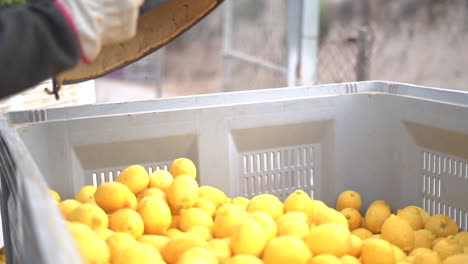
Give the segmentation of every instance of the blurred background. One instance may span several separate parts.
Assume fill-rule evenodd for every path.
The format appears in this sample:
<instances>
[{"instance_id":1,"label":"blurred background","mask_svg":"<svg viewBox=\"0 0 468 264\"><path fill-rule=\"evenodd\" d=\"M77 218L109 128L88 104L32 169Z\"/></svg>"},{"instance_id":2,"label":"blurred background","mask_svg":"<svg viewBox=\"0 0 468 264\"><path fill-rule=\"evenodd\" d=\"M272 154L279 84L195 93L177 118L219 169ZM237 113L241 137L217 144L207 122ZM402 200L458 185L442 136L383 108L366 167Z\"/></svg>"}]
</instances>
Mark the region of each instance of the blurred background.
<instances>
[{"instance_id":1,"label":"blurred background","mask_svg":"<svg viewBox=\"0 0 468 264\"><path fill-rule=\"evenodd\" d=\"M135 63L94 81L68 87L61 92L62 98L58 102L43 93L43 87L9 99L1 104L2 109L13 110L42 107L53 107L82 104L142 100L165 97L214 93L232 91L368 80L384 80L453 89L468 90L468 0L255 0L226 0L222 5L198 24L163 48Z\"/></svg>"}]
</instances>

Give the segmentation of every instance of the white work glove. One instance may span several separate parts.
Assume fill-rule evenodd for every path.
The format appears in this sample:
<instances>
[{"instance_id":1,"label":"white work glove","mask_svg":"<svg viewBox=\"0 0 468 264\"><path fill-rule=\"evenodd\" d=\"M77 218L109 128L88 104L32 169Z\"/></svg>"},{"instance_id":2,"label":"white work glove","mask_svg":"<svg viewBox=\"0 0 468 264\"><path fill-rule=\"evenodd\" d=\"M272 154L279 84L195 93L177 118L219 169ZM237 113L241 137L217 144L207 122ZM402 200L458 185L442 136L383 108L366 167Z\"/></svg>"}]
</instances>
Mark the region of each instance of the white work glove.
<instances>
[{"instance_id":1,"label":"white work glove","mask_svg":"<svg viewBox=\"0 0 468 264\"><path fill-rule=\"evenodd\" d=\"M144 0L57 0L56 3L77 35L80 43L81 53L82 60L86 63L92 62L98 55L103 45L124 41L136 36L137 25L137 21L139 13L139 8L142 4Z\"/></svg>"}]
</instances>

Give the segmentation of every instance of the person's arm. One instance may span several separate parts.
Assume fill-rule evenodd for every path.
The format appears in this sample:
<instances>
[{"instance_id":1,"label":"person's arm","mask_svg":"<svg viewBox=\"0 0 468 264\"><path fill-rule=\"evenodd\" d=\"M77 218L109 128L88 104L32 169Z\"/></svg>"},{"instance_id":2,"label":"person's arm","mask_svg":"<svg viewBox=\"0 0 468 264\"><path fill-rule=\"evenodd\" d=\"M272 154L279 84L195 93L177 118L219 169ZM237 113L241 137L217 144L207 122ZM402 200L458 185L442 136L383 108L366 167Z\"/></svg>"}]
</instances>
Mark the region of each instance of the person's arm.
<instances>
[{"instance_id":1,"label":"person's arm","mask_svg":"<svg viewBox=\"0 0 468 264\"><path fill-rule=\"evenodd\" d=\"M80 49L79 42L76 35L57 4L53 2L40 1L36 4L17 5L0 10L0 98L14 94L29 88L38 83L59 73L72 67L78 63L80 58Z\"/></svg>"},{"instance_id":2,"label":"person's arm","mask_svg":"<svg viewBox=\"0 0 468 264\"><path fill-rule=\"evenodd\" d=\"M127 40L136 35L138 12L144 0L39 0L33 1L29 0L27 5L17 5L0 10L0 98L22 91L48 78L53 77L77 64L81 60L86 63L92 62L98 55L104 45Z\"/></svg>"}]
</instances>

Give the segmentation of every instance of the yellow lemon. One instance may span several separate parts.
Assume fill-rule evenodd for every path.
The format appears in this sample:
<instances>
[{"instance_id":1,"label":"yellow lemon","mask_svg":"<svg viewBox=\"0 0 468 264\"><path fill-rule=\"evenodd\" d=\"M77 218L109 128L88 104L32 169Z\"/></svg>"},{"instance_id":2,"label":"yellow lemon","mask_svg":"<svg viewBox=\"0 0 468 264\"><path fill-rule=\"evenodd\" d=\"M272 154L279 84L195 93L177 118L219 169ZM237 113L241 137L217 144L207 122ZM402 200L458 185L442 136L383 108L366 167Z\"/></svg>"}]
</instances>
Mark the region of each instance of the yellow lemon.
<instances>
[{"instance_id":1,"label":"yellow lemon","mask_svg":"<svg viewBox=\"0 0 468 264\"><path fill-rule=\"evenodd\" d=\"M137 242L146 243L154 247L158 252L162 252L163 249L168 242L171 239L165 236L157 235L142 235L138 240L139 241Z\"/></svg>"},{"instance_id":2,"label":"yellow lemon","mask_svg":"<svg viewBox=\"0 0 468 264\"><path fill-rule=\"evenodd\" d=\"M347 190L345 191L344 191L338 195L336 203L336 207L335 207L337 211L340 211L346 208L352 208L358 211L362 208L361 207L362 202L361 197L359 193L353 190Z\"/></svg>"},{"instance_id":3,"label":"yellow lemon","mask_svg":"<svg viewBox=\"0 0 468 264\"><path fill-rule=\"evenodd\" d=\"M162 252L163 259L169 264L175 264L183 253L189 249L197 247L202 247L206 246L207 242L202 238L198 235L191 233L185 233L177 236L172 239L167 243Z\"/></svg>"},{"instance_id":4,"label":"yellow lemon","mask_svg":"<svg viewBox=\"0 0 468 264\"><path fill-rule=\"evenodd\" d=\"M440 237L435 239L434 240L432 243L432 250L434 248L437 243L445 239L444 237Z\"/></svg>"},{"instance_id":5,"label":"yellow lemon","mask_svg":"<svg viewBox=\"0 0 468 264\"><path fill-rule=\"evenodd\" d=\"M411 226L413 230L418 230L423 228L424 224L423 219L419 210L418 209L409 207L410 208L402 209L397 211L397 216L398 216L406 220Z\"/></svg>"},{"instance_id":6,"label":"yellow lemon","mask_svg":"<svg viewBox=\"0 0 468 264\"><path fill-rule=\"evenodd\" d=\"M97 188L94 194L94 199L98 206L108 213L114 212L119 209L125 208L136 209L137 204L137 200L135 196L126 186L121 183L117 182L107 182L97 187Z\"/></svg>"},{"instance_id":7,"label":"yellow lemon","mask_svg":"<svg viewBox=\"0 0 468 264\"><path fill-rule=\"evenodd\" d=\"M459 254L448 257L444 260L443 264L455 264L468 263L468 254Z\"/></svg>"},{"instance_id":8,"label":"yellow lemon","mask_svg":"<svg viewBox=\"0 0 468 264\"><path fill-rule=\"evenodd\" d=\"M237 206L236 206L232 204L224 204L222 205L216 209L215 213L213 218L215 219L220 215L224 213L225 211L229 211L229 210L238 212L240 214L244 214L242 213L246 211L244 211Z\"/></svg>"},{"instance_id":9,"label":"yellow lemon","mask_svg":"<svg viewBox=\"0 0 468 264\"><path fill-rule=\"evenodd\" d=\"M214 187L210 186L201 186L200 189L200 197L202 197L212 201L215 205L217 209L219 207L226 201L227 197L226 194L220 190Z\"/></svg>"},{"instance_id":10,"label":"yellow lemon","mask_svg":"<svg viewBox=\"0 0 468 264\"><path fill-rule=\"evenodd\" d=\"M456 223L449 217L445 215L441 214L437 214L430 217L426 222L424 226L424 229L426 229L432 232L437 237L446 237L450 235L456 235L458 232L458 227Z\"/></svg>"},{"instance_id":11,"label":"yellow lemon","mask_svg":"<svg viewBox=\"0 0 468 264\"><path fill-rule=\"evenodd\" d=\"M194 207L199 208L206 212L212 219L214 215L216 210L216 205L212 201L202 197L199 197Z\"/></svg>"},{"instance_id":12,"label":"yellow lemon","mask_svg":"<svg viewBox=\"0 0 468 264\"><path fill-rule=\"evenodd\" d=\"M233 256L233 257L226 260L223 264L263 264L262 260L261 260L258 258L250 255L244 254L238 254L240 255Z\"/></svg>"},{"instance_id":13,"label":"yellow lemon","mask_svg":"<svg viewBox=\"0 0 468 264\"><path fill-rule=\"evenodd\" d=\"M181 234L183 234L185 233L180 230L176 228L169 228L166 234L167 237L171 239L173 239L177 236Z\"/></svg>"},{"instance_id":14,"label":"yellow lemon","mask_svg":"<svg viewBox=\"0 0 468 264\"><path fill-rule=\"evenodd\" d=\"M354 230L353 229L352 234L353 234L357 236L363 240L370 238L373 234L373 233L368 230L364 228L358 228Z\"/></svg>"},{"instance_id":15,"label":"yellow lemon","mask_svg":"<svg viewBox=\"0 0 468 264\"><path fill-rule=\"evenodd\" d=\"M410 263L415 264L441 264L442 262L439 255L438 256L437 252L429 252L431 253L427 253L420 255L416 256L412 262Z\"/></svg>"},{"instance_id":16,"label":"yellow lemon","mask_svg":"<svg viewBox=\"0 0 468 264\"><path fill-rule=\"evenodd\" d=\"M305 239L305 241L313 255L326 254L331 254L337 257L341 257L347 253L350 249L350 232L348 228L342 225L334 223L329 224L324 224L313 228Z\"/></svg>"},{"instance_id":17,"label":"yellow lemon","mask_svg":"<svg viewBox=\"0 0 468 264\"><path fill-rule=\"evenodd\" d=\"M403 208L404 210L412 208L413 209L417 210L420 214L421 215L423 220L423 224L425 224L425 222L429 219L430 215L422 208L417 206L409 205L411 206L405 206L407 207Z\"/></svg>"},{"instance_id":18,"label":"yellow lemon","mask_svg":"<svg viewBox=\"0 0 468 264\"><path fill-rule=\"evenodd\" d=\"M409 252L408 256L414 256L414 257L425 254L433 252L432 251L431 249L423 248L416 248L414 249L410 252Z\"/></svg>"},{"instance_id":19,"label":"yellow lemon","mask_svg":"<svg viewBox=\"0 0 468 264\"><path fill-rule=\"evenodd\" d=\"M404 219L398 216L392 215L382 224L381 232L382 238L388 241L392 244L397 246L404 251L407 252L411 251L414 247L415 240L414 231L408 222Z\"/></svg>"},{"instance_id":20,"label":"yellow lemon","mask_svg":"<svg viewBox=\"0 0 468 264\"><path fill-rule=\"evenodd\" d=\"M263 263L268 264L281 264L285 263L306 264L312 256L308 248L302 239L295 237L289 237L285 236L275 238L268 242L268 243L263 254Z\"/></svg>"},{"instance_id":21,"label":"yellow lemon","mask_svg":"<svg viewBox=\"0 0 468 264\"><path fill-rule=\"evenodd\" d=\"M198 225L197 226L193 226L189 228L186 232L189 233L194 233L199 235L205 239L207 241L213 239L212 233L209 227Z\"/></svg>"},{"instance_id":22,"label":"yellow lemon","mask_svg":"<svg viewBox=\"0 0 468 264\"><path fill-rule=\"evenodd\" d=\"M375 205L384 205L390 208L390 207L386 201L382 200L375 200L371 203L370 203L368 207Z\"/></svg>"},{"instance_id":23,"label":"yellow lemon","mask_svg":"<svg viewBox=\"0 0 468 264\"><path fill-rule=\"evenodd\" d=\"M139 201L146 197L156 197L161 199L166 203L168 203L167 196L165 192L160 189L156 188L149 188L138 194L138 197L137 197Z\"/></svg>"},{"instance_id":24,"label":"yellow lemon","mask_svg":"<svg viewBox=\"0 0 468 264\"><path fill-rule=\"evenodd\" d=\"M105 264L109 263L110 258L110 254L108 246L107 247L106 242L99 238L87 225L80 223L68 223L67 227L72 237L76 247L82 259L83 263L90 264Z\"/></svg>"},{"instance_id":25,"label":"yellow lemon","mask_svg":"<svg viewBox=\"0 0 468 264\"><path fill-rule=\"evenodd\" d=\"M351 234L350 237L350 248L347 254L355 257L359 257L361 255L362 245L363 243L361 239L357 236L353 234Z\"/></svg>"},{"instance_id":26,"label":"yellow lemon","mask_svg":"<svg viewBox=\"0 0 468 264\"><path fill-rule=\"evenodd\" d=\"M309 234L310 230L309 226L306 221L300 220L289 220L291 221L283 222L278 228L278 236L290 236L297 237L301 239L303 239Z\"/></svg>"},{"instance_id":27,"label":"yellow lemon","mask_svg":"<svg viewBox=\"0 0 468 264\"><path fill-rule=\"evenodd\" d=\"M317 256L314 256L309 263L310 264L342 264L341 260L335 256L330 254L321 254Z\"/></svg>"},{"instance_id":28,"label":"yellow lemon","mask_svg":"<svg viewBox=\"0 0 468 264\"><path fill-rule=\"evenodd\" d=\"M49 189L49 192L54 200L58 203L61 202L61 198L60 196L55 190Z\"/></svg>"},{"instance_id":29,"label":"yellow lemon","mask_svg":"<svg viewBox=\"0 0 468 264\"><path fill-rule=\"evenodd\" d=\"M391 213L390 207L384 202L383 201L375 202L369 206L366 212L364 220L367 229L375 234L377 234L381 232L381 228L386 219L390 217Z\"/></svg>"},{"instance_id":30,"label":"yellow lemon","mask_svg":"<svg viewBox=\"0 0 468 264\"><path fill-rule=\"evenodd\" d=\"M121 183L127 186L130 191L135 195L145 190L149 183L149 177L148 173L144 167L140 165L131 165L120 172L116 179L116 181Z\"/></svg>"},{"instance_id":31,"label":"yellow lemon","mask_svg":"<svg viewBox=\"0 0 468 264\"><path fill-rule=\"evenodd\" d=\"M242 212L244 212L236 206L227 210L225 210L216 217L214 222L213 231L215 238L223 238L230 237L233 231L234 227L241 223L246 217Z\"/></svg>"},{"instance_id":32,"label":"yellow lemon","mask_svg":"<svg viewBox=\"0 0 468 264\"><path fill-rule=\"evenodd\" d=\"M191 207L195 205L199 197L199 191L198 184L194 178L190 176L186 175L181 175L176 177L167 190L167 194L169 203L173 206L176 211L180 211L182 209L186 209Z\"/></svg>"},{"instance_id":33,"label":"yellow lemon","mask_svg":"<svg viewBox=\"0 0 468 264\"><path fill-rule=\"evenodd\" d=\"M92 185L87 185L82 187L81 187L75 196L75 200L79 201L80 203L84 203L94 197L94 194L97 188L98 187L96 187Z\"/></svg>"},{"instance_id":34,"label":"yellow lemon","mask_svg":"<svg viewBox=\"0 0 468 264\"><path fill-rule=\"evenodd\" d=\"M58 206L61 212L62 216L66 219L69 214L75 209L81 205L81 203L73 199L66 199L68 200L61 201Z\"/></svg>"},{"instance_id":35,"label":"yellow lemon","mask_svg":"<svg viewBox=\"0 0 468 264\"><path fill-rule=\"evenodd\" d=\"M150 245L144 243L140 243L138 242L118 252L113 256L111 264L163 264L164 262L159 252Z\"/></svg>"},{"instance_id":36,"label":"yellow lemon","mask_svg":"<svg viewBox=\"0 0 468 264\"><path fill-rule=\"evenodd\" d=\"M209 228L210 228L214 225L212 218L204 210L197 208L193 207L194 208L185 209L180 210L179 229L185 232L191 227L200 225L205 226Z\"/></svg>"},{"instance_id":37,"label":"yellow lemon","mask_svg":"<svg viewBox=\"0 0 468 264\"><path fill-rule=\"evenodd\" d=\"M162 199L155 197L150 196L144 198L139 202L138 206L137 211L144 223L144 230L145 234L152 234L161 235L165 234L167 230L170 226L172 221L172 216L169 207Z\"/></svg>"},{"instance_id":38,"label":"yellow lemon","mask_svg":"<svg viewBox=\"0 0 468 264\"><path fill-rule=\"evenodd\" d=\"M231 244L231 238L229 237L221 239L226 242L225 243L229 245L230 248Z\"/></svg>"},{"instance_id":39,"label":"yellow lemon","mask_svg":"<svg viewBox=\"0 0 468 264\"><path fill-rule=\"evenodd\" d=\"M231 200L231 204L237 205L238 206L245 211L247 210L248 202L249 204L250 200L244 197L236 197Z\"/></svg>"},{"instance_id":40,"label":"yellow lemon","mask_svg":"<svg viewBox=\"0 0 468 264\"><path fill-rule=\"evenodd\" d=\"M190 159L186 158L178 158L173 161L170 166L169 169L170 174L175 178L181 175L188 175L195 179L197 174L196 173L196 167L194 163Z\"/></svg>"},{"instance_id":41,"label":"yellow lemon","mask_svg":"<svg viewBox=\"0 0 468 264\"><path fill-rule=\"evenodd\" d=\"M366 264L373 264L377 263L382 264L395 264L395 258L393 248L391 244L388 241L380 239L375 239L371 238L364 241L363 243L361 255L361 263Z\"/></svg>"},{"instance_id":42,"label":"yellow lemon","mask_svg":"<svg viewBox=\"0 0 468 264\"><path fill-rule=\"evenodd\" d=\"M342 263L343 264L361 264L361 263L356 257L348 255L343 256L341 259L340 259Z\"/></svg>"},{"instance_id":43,"label":"yellow lemon","mask_svg":"<svg viewBox=\"0 0 468 264\"><path fill-rule=\"evenodd\" d=\"M396 263L401 262L406 262L407 258L405 252L402 251L398 246L392 245L392 246L394 253L395 261Z\"/></svg>"},{"instance_id":44,"label":"yellow lemon","mask_svg":"<svg viewBox=\"0 0 468 264\"><path fill-rule=\"evenodd\" d=\"M173 177L170 172L163 170L155 170L149 177L149 181L148 188L157 188L165 192L172 182L174 178Z\"/></svg>"},{"instance_id":45,"label":"yellow lemon","mask_svg":"<svg viewBox=\"0 0 468 264\"><path fill-rule=\"evenodd\" d=\"M448 236L448 237L444 239L438 243L434 246L433 251L437 252L439 255L442 261L444 261L447 257L458 254L462 254L465 252L464 251L463 247L455 237L456 236Z\"/></svg>"},{"instance_id":46,"label":"yellow lemon","mask_svg":"<svg viewBox=\"0 0 468 264\"><path fill-rule=\"evenodd\" d=\"M267 213L259 211L255 212L253 212L249 217L253 219L259 223L262 227L267 235L267 240L270 240L277 236L277 226L275 222L271 216Z\"/></svg>"},{"instance_id":47,"label":"yellow lemon","mask_svg":"<svg viewBox=\"0 0 468 264\"><path fill-rule=\"evenodd\" d=\"M426 248L431 249L432 247L432 243L435 239L436 238L434 234L430 231L425 229L421 229L414 232L415 239L414 248Z\"/></svg>"},{"instance_id":48,"label":"yellow lemon","mask_svg":"<svg viewBox=\"0 0 468 264\"><path fill-rule=\"evenodd\" d=\"M231 257L231 253L230 244L223 239L213 239L208 241L207 245L205 247L209 250L216 256L219 263L223 263L228 259Z\"/></svg>"},{"instance_id":49,"label":"yellow lemon","mask_svg":"<svg viewBox=\"0 0 468 264\"><path fill-rule=\"evenodd\" d=\"M252 198L249 203L247 207L247 211L250 213L257 211L262 211L268 213L275 219L276 219L282 215L283 215L283 205L279 199L275 196L270 194L261 194Z\"/></svg>"},{"instance_id":50,"label":"yellow lemon","mask_svg":"<svg viewBox=\"0 0 468 264\"><path fill-rule=\"evenodd\" d=\"M214 264L218 264L218 262L217 258L212 252L205 248L199 247L195 247L189 249L182 254L179 259L177 263L179 264L188 263L195 263ZM191 261L196 261L194 262Z\"/></svg>"},{"instance_id":51,"label":"yellow lemon","mask_svg":"<svg viewBox=\"0 0 468 264\"><path fill-rule=\"evenodd\" d=\"M94 197L92 197L92 198L85 202L84 204L91 204L97 206L99 206L96 202Z\"/></svg>"},{"instance_id":52,"label":"yellow lemon","mask_svg":"<svg viewBox=\"0 0 468 264\"><path fill-rule=\"evenodd\" d=\"M346 219L348 223L348 226L351 231L361 227L362 223L362 217L358 210L357 210L353 208L346 208L340 211L340 212Z\"/></svg>"},{"instance_id":53,"label":"yellow lemon","mask_svg":"<svg viewBox=\"0 0 468 264\"><path fill-rule=\"evenodd\" d=\"M143 234L144 228L144 223L140 215L136 212L130 209L120 209L110 214L109 219L109 229L118 232L123 232L127 233L131 235L135 238L139 238Z\"/></svg>"},{"instance_id":54,"label":"yellow lemon","mask_svg":"<svg viewBox=\"0 0 468 264\"><path fill-rule=\"evenodd\" d=\"M459 241L461 245L465 247L466 246L468 246L468 231L462 231L464 232L460 232L455 235L455 238Z\"/></svg>"},{"instance_id":55,"label":"yellow lemon","mask_svg":"<svg viewBox=\"0 0 468 264\"><path fill-rule=\"evenodd\" d=\"M222 204L231 204L232 199L228 197L226 197L222 202Z\"/></svg>"},{"instance_id":56,"label":"yellow lemon","mask_svg":"<svg viewBox=\"0 0 468 264\"><path fill-rule=\"evenodd\" d=\"M308 218L306 214L302 212L288 212L290 213L286 213L278 218L276 221L276 223L278 227L282 225L285 222L287 222L291 220L297 220L308 221Z\"/></svg>"},{"instance_id":57,"label":"yellow lemon","mask_svg":"<svg viewBox=\"0 0 468 264\"><path fill-rule=\"evenodd\" d=\"M344 215L332 208L326 208L328 209L321 210L316 217L315 222L317 226L325 224L333 223L340 224L348 228L348 222Z\"/></svg>"},{"instance_id":58,"label":"yellow lemon","mask_svg":"<svg viewBox=\"0 0 468 264\"><path fill-rule=\"evenodd\" d=\"M110 251L111 257L112 258L120 251L136 243L138 243L137 242L134 237L126 233L120 232L116 232L110 236L106 241Z\"/></svg>"},{"instance_id":59,"label":"yellow lemon","mask_svg":"<svg viewBox=\"0 0 468 264\"><path fill-rule=\"evenodd\" d=\"M106 228L98 228L93 230L96 235L105 241L112 235L115 233L113 231Z\"/></svg>"},{"instance_id":60,"label":"yellow lemon","mask_svg":"<svg viewBox=\"0 0 468 264\"><path fill-rule=\"evenodd\" d=\"M317 200L311 200L312 202L313 211L313 215L311 219L308 220L311 222L311 223L316 221L316 220L322 212L322 211L330 209L329 208L323 201Z\"/></svg>"},{"instance_id":61,"label":"yellow lemon","mask_svg":"<svg viewBox=\"0 0 468 264\"><path fill-rule=\"evenodd\" d=\"M102 209L97 206L89 204L83 204L74 209L68 216L67 220L71 222L80 222L89 226L93 229L100 228L107 228L109 223L108 217L106 213Z\"/></svg>"},{"instance_id":62,"label":"yellow lemon","mask_svg":"<svg viewBox=\"0 0 468 264\"><path fill-rule=\"evenodd\" d=\"M234 255L241 254L247 254L258 257L262 254L267 242L267 236L263 228L253 219L247 218L240 224L235 227L231 235L231 248Z\"/></svg>"},{"instance_id":63,"label":"yellow lemon","mask_svg":"<svg viewBox=\"0 0 468 264\"><path fill-rule=\"evenodd\" d=\"M302 190L296 190L290 194L286 199L284 203L284 213L293 212L302 212L306 214L310 222L314 216L314 210L313 203L308 194L306 193Z\"/></svg>"}]
</instances>

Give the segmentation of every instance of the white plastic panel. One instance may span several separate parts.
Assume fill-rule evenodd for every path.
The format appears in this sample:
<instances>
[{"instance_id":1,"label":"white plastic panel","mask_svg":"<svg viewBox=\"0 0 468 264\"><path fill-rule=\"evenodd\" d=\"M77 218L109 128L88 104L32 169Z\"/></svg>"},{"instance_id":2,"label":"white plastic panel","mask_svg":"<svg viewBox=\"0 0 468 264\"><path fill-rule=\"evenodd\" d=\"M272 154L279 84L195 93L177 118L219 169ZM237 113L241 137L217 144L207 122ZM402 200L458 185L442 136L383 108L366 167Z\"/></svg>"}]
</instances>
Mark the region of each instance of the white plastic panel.
<instances>
[{"instance_id":1,"label":"white plastic panel","mask_svg":"<svg viewBox=\"0 0 468 264\"><path fill-rule=\"evenodd\" d=\"M90 177L93 185L97 187L101 184L107 182L114 182L117 177L120 174L121 170L125 169L125 166L120 166L118 167L106 168L102 168L90 170L86 171L86 177ZM151 175L155 171L160 170L164 170L168 171L171 161L162 161L158 162L149 164L139 164L146 168L149 175Z\"/></svg>"},{"instance_id":2,"label":"white plastic panel","mask_svg":"<svg viewBox=\"0 0 468 264\"><path fill-rule=\"evenodd\" d=\"M422 150L421 178L422 184L422 203L423 207L430 215L439 214L445 214L455 220L460 229L468 230L468 217L467 204L466 193L452 194L459 188L455 186L468 186L468 161L461 158L430 150ZM452 199L453 195L457 195L458 199Z\"/></svg>"},{"instance_id":3,"label":"white plastic panel","mask_svg":"<svg viewBox=\"0 0 468 264\"><path fill-rule=\"evenodd\" d=\"M320 146L317 144L309 144L307 145L298 145L272 149L266 149L240 153L241 167L241 195L249 198L262 193L270 193L276 195L282 200L286 199L289 194L297 189L302 189L312 197L314 196L314 172L319 165L314 158L320 155Z\"/></svg>"}]
</instances>

